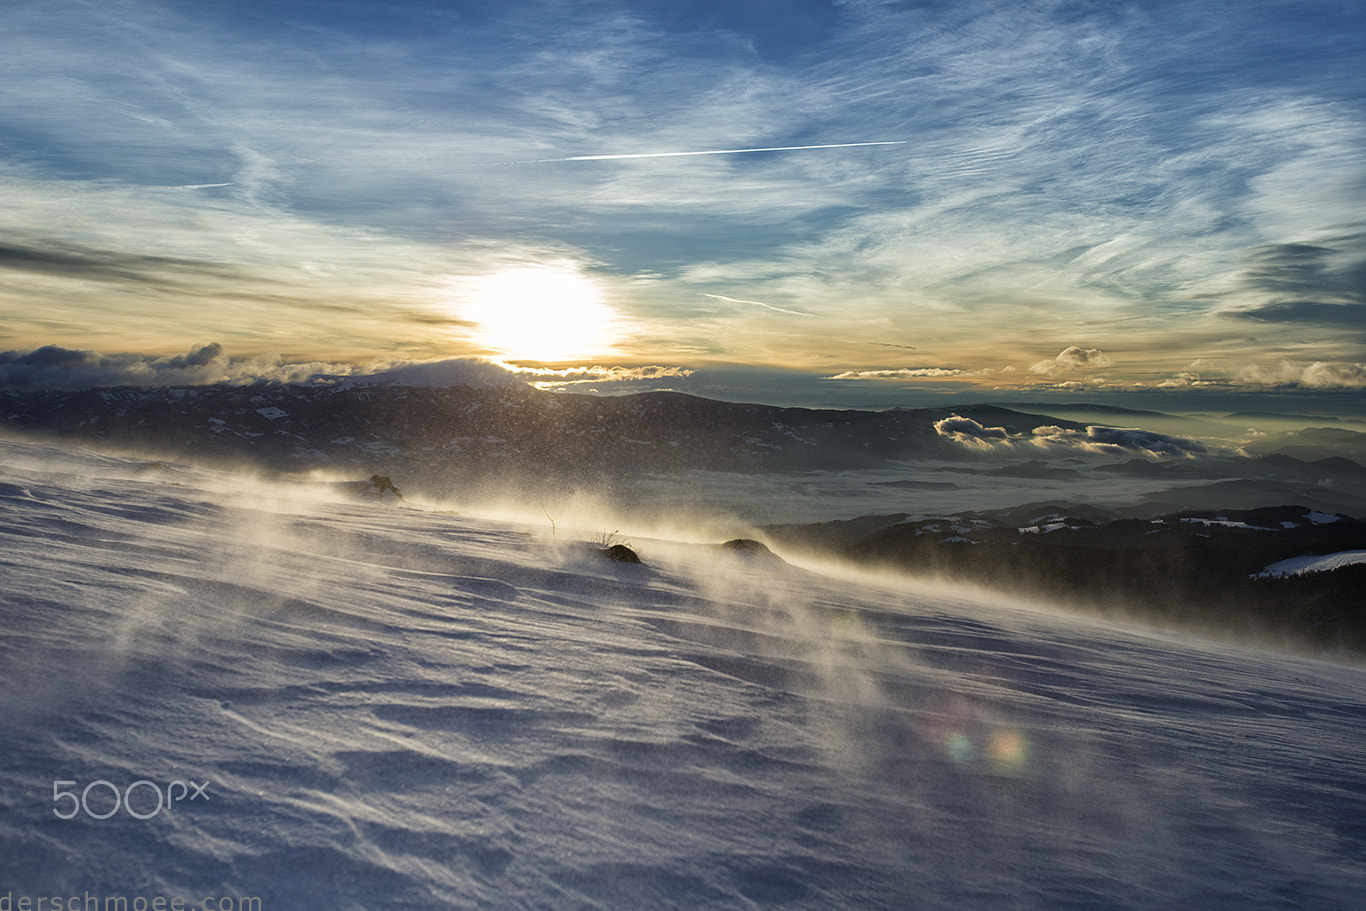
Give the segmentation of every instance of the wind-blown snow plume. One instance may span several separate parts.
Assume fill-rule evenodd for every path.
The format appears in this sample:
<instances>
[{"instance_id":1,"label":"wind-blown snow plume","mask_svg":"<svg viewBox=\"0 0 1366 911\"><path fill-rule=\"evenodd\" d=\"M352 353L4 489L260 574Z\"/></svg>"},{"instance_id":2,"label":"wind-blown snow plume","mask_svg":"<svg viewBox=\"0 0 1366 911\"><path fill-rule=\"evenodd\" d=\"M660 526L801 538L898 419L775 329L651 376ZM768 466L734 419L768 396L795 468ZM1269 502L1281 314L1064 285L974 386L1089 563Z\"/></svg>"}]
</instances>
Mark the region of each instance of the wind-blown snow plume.
<instances>
[{"instance_id":1,"label":"wind-blown snow plume","mask_svg":"<svg viewBox=\"0 0 1366 911\"><path fill-rule=\"evenodd\" d=\"M164 896L224 896L216 906L280 908L865 906L963 908L1003 895L1023 911L1072 907L1244 909L1249 895L1272 895L1303 908L1359 908L1366 890L1360 798L1363 683L1359 670L1038 610L966 591L800 569L761 552L645 541L642 566L610 562L595 545L465 514L344 499L332 484L260 479L0 440L0 563L9 574L0 590L0 845L9 907L34 907L32 896L139 896L123 907L164 907ZM187 778L207 785L206 800L164 806L158 789Z\"/></svg>"}]
</instances>

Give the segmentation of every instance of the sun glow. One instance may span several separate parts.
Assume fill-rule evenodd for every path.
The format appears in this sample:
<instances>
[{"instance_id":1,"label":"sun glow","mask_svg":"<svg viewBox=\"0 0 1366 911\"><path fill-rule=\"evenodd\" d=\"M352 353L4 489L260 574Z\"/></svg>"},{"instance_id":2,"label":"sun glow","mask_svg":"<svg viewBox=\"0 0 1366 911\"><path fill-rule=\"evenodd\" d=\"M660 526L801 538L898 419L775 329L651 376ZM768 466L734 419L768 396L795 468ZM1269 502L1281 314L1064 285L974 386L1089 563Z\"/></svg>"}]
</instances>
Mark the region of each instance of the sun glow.
<instances>
[{"instance_id":1,"label":"sun glow","mask_svg":"<svg viewBox=\"0 0 1366 911\"><path fill-rule=\"evenodd\" d=\"M557 361L599 354L609 349L618 334L616 313L604 302L596 283L567 261L509 268L476 281L464 302L463 313L478 323L480 340L512 360Z\"/></svg>"}]
</instances>

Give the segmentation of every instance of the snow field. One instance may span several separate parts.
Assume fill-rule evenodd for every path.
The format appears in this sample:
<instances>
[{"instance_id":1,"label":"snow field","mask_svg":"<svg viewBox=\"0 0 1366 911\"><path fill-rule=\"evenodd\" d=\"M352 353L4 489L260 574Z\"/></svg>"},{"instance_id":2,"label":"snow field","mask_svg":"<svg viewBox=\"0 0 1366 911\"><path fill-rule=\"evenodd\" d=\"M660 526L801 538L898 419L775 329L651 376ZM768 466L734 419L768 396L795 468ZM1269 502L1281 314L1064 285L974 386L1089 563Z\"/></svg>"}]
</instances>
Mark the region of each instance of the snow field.
<instances>
[{"instance_id":1,"label":"snow field","mask_svg":"<svg viewBox=\"0 0 1366 911\"><path fill-rule=\"evenodd\" d=\"M1366 905L1366 683L1361 670L1035 610L915 585L862 582L667 541L636 541L645 566L616 565L567 533L433 511L340 500L330 485L277 482L32 444L0 442L0 754L0 894L259 895L264 908L918 907L923 908L1352 908ZM151 818L54 814L54 781L207 782L208 801L180 802Z\"/></svg>"}]
</instances>

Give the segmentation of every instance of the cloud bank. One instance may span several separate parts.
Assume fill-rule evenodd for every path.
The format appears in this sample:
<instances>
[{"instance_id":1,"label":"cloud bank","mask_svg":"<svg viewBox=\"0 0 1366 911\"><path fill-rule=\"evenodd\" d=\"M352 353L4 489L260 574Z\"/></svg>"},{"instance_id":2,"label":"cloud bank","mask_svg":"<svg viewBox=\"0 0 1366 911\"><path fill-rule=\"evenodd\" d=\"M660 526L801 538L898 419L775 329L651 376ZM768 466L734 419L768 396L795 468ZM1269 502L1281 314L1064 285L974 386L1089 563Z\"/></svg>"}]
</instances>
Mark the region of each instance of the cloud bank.
<instances>
[{"instance_id":1,"label":"cloud bank","mask_svg":"<svg viewBox=\"0 0 1366 911\"><path fill-rule=\"evenodd\" d=\"M456 358L419 362L384 359L366 366L329 362L287 362L278 355L247 358L230 358L220 343L209 343L178 356L151 356L133 353L109 354L50 345L32 351L0 351L0 388L69 389L115 386L185 386L223 383L241 385L266 382L377 385L389 384L426 387L468 386L481 388L529 383L545 388L566 388L581 384L648 382L689 378L695 371L684 367L653 365L640 366L598 365L563 368L530 367L501 363L484 358Z\"/></svg>"},{"instance_id":2,"label":"cloud bank","mask_svg":"<svg viewBox=\"0 0 1366 911\"><path fill-rule=\"evenodd\" d=\"M220 343L210 343L192 349L187 355L154 356L132 353L107 354L52 345L29 351L0 351L0 388L65 389L118 386L180 386L221 384L245 385L267 382L294 383L354 381L360 383L391 383L420 386L505 385L522 382L515 373L483 359L465 358L423 363L381 362L366 370L351 364L327 362L286 362L277 354L248 358L229 357Z\"/></svg>"},{"instance_id":3,"label":"cloud bank","mask_svg":"<svg viewBox=\"0 0 1366 911\"><path fill-rule=\"evenodd\" d=\"M968 372L957 368L921 367L917 368L883 369L879 370L849 370L827 378L833 380L890 380L936 378L963 376Z\"/></svg>"},{"instance_id":4,"label":"cloud bank","mask_svg":"<svg viewBox=\"0 0 1366 911\"><path fill-rule=\"evenodd\" d=\"M321 363L284 364L277 355L240 360L228 357L219 343L211 343L193 349L186 355L159 357L127 353L107 354L52 345L25 352L15 350L0 352L0 387L21 388L71 389L104 386L197 385L219 383L243 384L267 381L300 382L320 373L343 373L352 370L348 365Z\"/></svg>"},{"instance_id":5,"label":"cloud bank","mask_svg":"<svg viewBox=\"0 0 1366 911\"><path fill-rule=\"evenodd\" d=\"M1003 427L987 427L970 418L954 415L935 423L934 428L939 435L971 448L983 451L1010 450L1040 450L1055 454L1102 455L1140 455L1158 457L1197 457L1207 453L1206 445L1194 440L1145 430L1089 426L1083 431L1062 428L1057 426L1041 426L1028 433L1013 434Z\"/></svg>"},{"instance_id":6,"label":"cloud bank","mask_svg":"<svg viewBox=\"0 0 1366 911\"><path fill-rule=\"evenodd\" d=\"M1236 375L1236 382L1246 386L1301 388L1317 390L1341 390L1366 388L1366 364L1317 362L1306 364L1285 361L1273 366L1252 365L1242 368Z\"/></svg>"}]
</instances>

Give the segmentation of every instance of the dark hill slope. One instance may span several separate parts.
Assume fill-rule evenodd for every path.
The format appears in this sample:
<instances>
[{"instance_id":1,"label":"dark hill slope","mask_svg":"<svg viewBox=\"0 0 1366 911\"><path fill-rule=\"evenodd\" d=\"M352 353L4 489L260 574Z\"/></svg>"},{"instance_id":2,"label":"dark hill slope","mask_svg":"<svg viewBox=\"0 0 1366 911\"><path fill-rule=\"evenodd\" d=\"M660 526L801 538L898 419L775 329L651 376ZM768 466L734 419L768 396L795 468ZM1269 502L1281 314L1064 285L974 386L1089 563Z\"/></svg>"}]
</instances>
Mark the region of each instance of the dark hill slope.
<instances>
[{"instance_id":1,"label":"dark hill slope","mask_svg":"<svg viewBox=\"0 0 1366 911\"><path fill-rule=\"evenodd\" d=\"M934 422L955 412L977 414L1025 431L1057 420L988 407L882 412L802 409L714 401L677 393L657 392L617 397L553 394L519 386L494 389L270 384L244 387L131 388L0 392L0 425L34 434L92 441L192 460L255 463L276 470L311 468L323 464L366 470L433 469L462 472L549 471L607 475L624 470L708 469L744 472L859 468L912 458L962 458L963 450L935 433Z\"/></svg>"}]
</instances>

